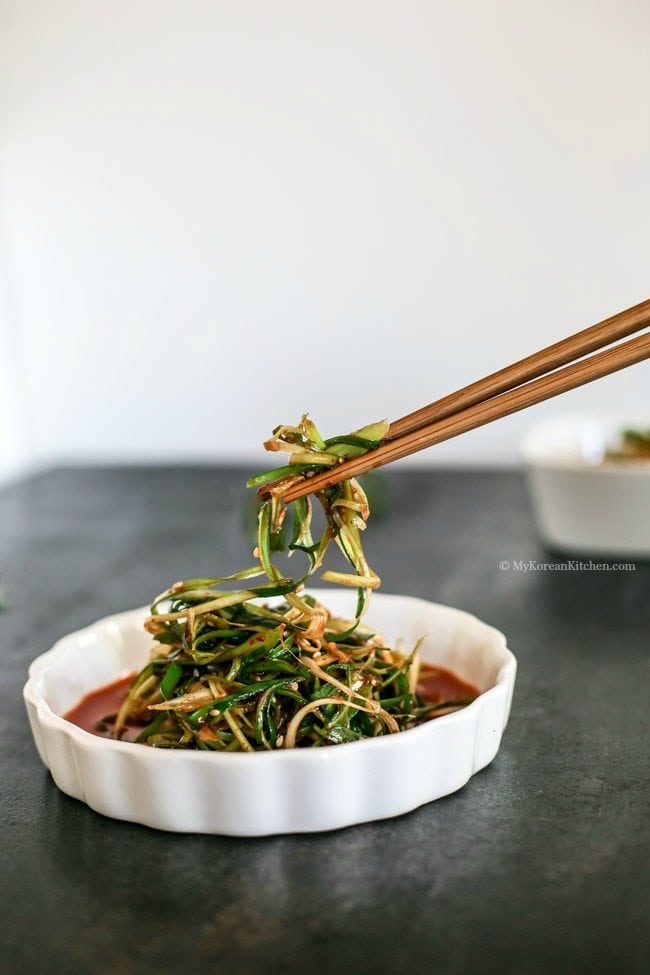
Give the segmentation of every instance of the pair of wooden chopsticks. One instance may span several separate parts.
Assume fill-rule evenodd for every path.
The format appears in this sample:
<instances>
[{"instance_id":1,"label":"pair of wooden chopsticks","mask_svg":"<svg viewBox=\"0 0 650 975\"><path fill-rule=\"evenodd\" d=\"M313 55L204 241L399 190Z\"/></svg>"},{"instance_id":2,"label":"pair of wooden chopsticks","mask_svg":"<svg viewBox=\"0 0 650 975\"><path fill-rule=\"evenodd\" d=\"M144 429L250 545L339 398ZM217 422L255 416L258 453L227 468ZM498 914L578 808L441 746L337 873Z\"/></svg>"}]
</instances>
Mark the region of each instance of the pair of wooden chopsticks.
<instances>
[{"instance_id":1,"label":"pair of wooden chopsticks","mask_svg":"<svg viewBox=\"0 0 650 975\"><path fill-rule=\"evenodd\" d=\"M575 388L650 357L650 332L592 355L588 355L650 325L650 303L649 299L512 364L391 423L388 433L379 447L327 470L288 484L284 491L281 483L266 485L259 490L263 498L275 493L289 502L349 478L354 477Z\"/></svg>"}]
</instances>

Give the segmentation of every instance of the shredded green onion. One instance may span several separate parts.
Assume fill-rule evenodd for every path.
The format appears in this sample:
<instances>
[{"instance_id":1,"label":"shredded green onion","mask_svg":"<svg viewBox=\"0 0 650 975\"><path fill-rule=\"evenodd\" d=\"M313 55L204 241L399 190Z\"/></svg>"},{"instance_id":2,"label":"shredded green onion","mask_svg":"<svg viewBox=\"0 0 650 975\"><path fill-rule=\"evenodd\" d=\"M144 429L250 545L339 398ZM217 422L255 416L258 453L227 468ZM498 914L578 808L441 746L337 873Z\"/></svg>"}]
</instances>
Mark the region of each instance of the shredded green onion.
<instances>
[{"instance_id":1,"label":"shredded green onion","mask_svg":"<svg viewBox=\"0 0 650 975\"><path fill-rule=\"evenodd\" d=\"M366 560L360 538L370 513L366 495L357 480L347 480L314 495L325 516L320 537L312 537L312 497L302 498L287 506L277 492L298 475L315 473L379 445L389 426L382 421L341 437L325 439L306 415L297 426L279 426L265 445L268 450L289 453L289 464L250 478L248 487L270 485L271 497L260 504L254 566L221 578L198 578L175 583L153 601L145 627L157 643L150 660L134 680L113 725L113 734L119 738L128 722L142 725L137 741L155 747L231 751L266 750L345 743L407 729L443 710L463 705L455 701L432 706L417 695L419 656L417 646L409 656L387 647L384 640L361 622L371 593L381 582ZM321 568L331 543L337 544L351 571L326 570L321 579L358 590L354 619L335 618L318 600L304 592L305 583ZM273 560L278 552L306 556L306 570L298 580L286 577ZM273 596L280 600L270 604L258 600ZM249 580L267 578L253 585Z\"/></svg>"}]
</instances>

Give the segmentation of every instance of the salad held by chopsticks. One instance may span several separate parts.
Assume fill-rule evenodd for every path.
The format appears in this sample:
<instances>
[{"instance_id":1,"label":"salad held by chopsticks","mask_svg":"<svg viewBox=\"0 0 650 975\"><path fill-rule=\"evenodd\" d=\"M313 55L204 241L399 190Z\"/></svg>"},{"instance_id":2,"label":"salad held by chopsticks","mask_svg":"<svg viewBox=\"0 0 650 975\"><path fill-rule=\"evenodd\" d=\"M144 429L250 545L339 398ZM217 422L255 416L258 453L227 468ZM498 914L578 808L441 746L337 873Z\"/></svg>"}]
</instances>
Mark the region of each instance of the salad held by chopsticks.
<instances>
[{"instance_id":1,"label":"salad held by chopsticks","mask_svg":"<svg viewBox=\"0 0 650 975\"><path fill-rule=\"evenodd\" d=\"M287 452L289 464L249 479L248 487L269 486L271 495L259 507L255 565L225 577L192 579L175 583L154 600L145 627L157 643L148 662L134 680L110 728L118 739L128 724L142 725L135 741L157 747L231 751L249 751L337 744L406 730L427 719L469 703L469 698L430 703L417 692L421 666L417 645L406 654L387 646L384 640L361 622L371 591L379 587L380 579L367 562L360 539L370 513L366 495L356 479L347 480L315 493L325 519L320 535L313 537L313 499L307 496L287 505L279 494L294 478L325 469L377 446L389 427L386 422L375 423L346 436L324 439L307 415L297 426L279 426L265 444L266 450ZM324 570L321 579L358 590L354 619L335 618L316 598L303 592L307 582L321 567L332 543L337 544L351 571ZM286 577L273 562L277 553L306 556L306 570L298 579Z\"/></svg>"}]
</instances>

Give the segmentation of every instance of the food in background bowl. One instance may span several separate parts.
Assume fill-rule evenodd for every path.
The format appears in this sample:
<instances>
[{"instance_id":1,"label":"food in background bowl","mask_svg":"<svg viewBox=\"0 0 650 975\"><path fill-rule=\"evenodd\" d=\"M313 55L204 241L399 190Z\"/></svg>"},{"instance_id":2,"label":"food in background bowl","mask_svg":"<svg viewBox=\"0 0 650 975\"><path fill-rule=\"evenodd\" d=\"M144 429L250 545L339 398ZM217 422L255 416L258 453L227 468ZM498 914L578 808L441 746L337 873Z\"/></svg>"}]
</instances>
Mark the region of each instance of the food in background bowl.
<instances>
[{"instance_id":1,"label":"food in background bowl","mask_svg":"<svg viewBox=\"0 0 650 975\"><path fill-rule=\"evenodd\" d=\"M637 451L622 458L613 458L612 453L621 453L621 431L644 431L644 424L623 415L561 415L545 421L531 429L524 439L522 452L537 527L543 542L549 547L571 555L601 556L614 559L621 557L650 557L650 464Z\"/></svg>"},{"instance_id":2,"label":"food in background bowl","mask_svg":"<svg viewBox=\"0 0 650 975\"><path fill-rule=\"evenodd\" d=\"M616 461L650 461L650 428L642 429L629 428L622 431L619 435L616 443L606 451L605 459Z\"/></svg>"}]
</instances>

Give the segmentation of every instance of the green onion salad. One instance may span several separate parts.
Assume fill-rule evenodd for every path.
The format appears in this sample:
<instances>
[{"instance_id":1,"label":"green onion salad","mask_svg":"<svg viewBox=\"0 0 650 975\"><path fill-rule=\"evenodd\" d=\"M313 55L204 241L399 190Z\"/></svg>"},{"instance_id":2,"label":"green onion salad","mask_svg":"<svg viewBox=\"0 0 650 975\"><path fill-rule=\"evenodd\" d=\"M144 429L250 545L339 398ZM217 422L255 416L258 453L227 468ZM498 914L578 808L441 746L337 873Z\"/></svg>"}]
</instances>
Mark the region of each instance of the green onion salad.
<instances>
[{"instance_id":1,"label":"green onion salad","mask_svg":"<svg viewBox=\"0 0 650 975\"><path fill-rule=\"evenodd\" d=\"M407 655L386 646L384 639L361 622L371 592L381 581L366 561L360 538L370 512L361 484L351 478L314 495L324 512L324 526L318 538L312 536L312 497L285 505L277 492L305 473L317 472L378 446L389 427L386 422L375 423L346 436L323 439L313 422L305 415L298 426L279 426L265 444L266 450L287 452L289 464L251 478L248 487L271 486L271 497L260 504L254 566L221 578L200 578L177 582L155 599L145 626L156 642L148 663L135 678L112 727L118 739L128 723L142 725L136 741L153 746L223 751L249 751L337 744L397 732L466 701L429 705L417 695L419 660L417 645ZM351 571L323 571L322 580L357 589L356 610L353 620L335 617L315 597L304 592L305 583L321 566L331 542L337 543ZM275 553L296 554L306 556L306 570L300 579L287 578L274 564Z\"/></svg>"}]
</instances>

